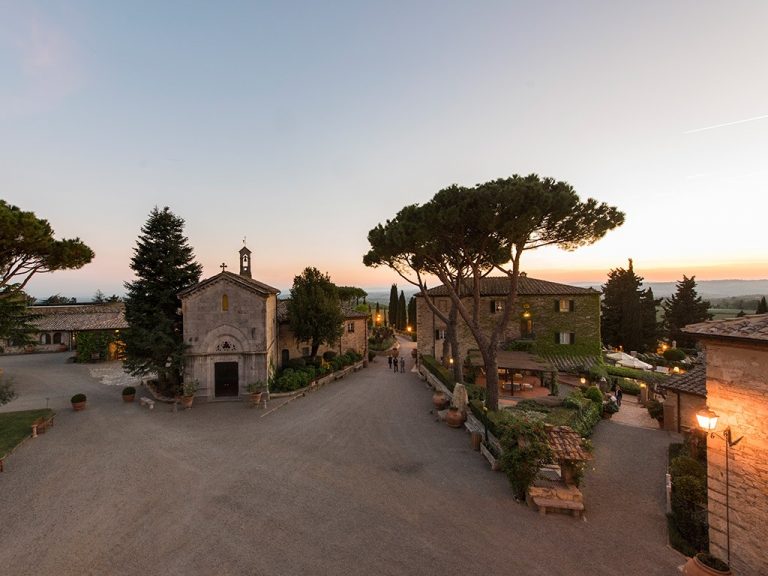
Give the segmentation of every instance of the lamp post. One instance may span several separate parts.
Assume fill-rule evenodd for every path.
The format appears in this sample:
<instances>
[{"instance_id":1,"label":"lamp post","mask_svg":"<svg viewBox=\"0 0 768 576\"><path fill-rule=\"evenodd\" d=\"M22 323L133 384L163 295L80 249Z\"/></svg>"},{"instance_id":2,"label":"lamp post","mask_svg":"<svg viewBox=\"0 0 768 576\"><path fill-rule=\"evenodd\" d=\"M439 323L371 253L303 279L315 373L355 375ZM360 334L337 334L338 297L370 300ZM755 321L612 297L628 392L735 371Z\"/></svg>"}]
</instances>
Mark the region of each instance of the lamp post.
<instances>
[{"instance_id":1,"label":"lamp post","mask_svg":"<svg viewBox=\"0 0 768 576\"><path fill-rule=\"evenodd\" d=\"M730 566L730 528L729 513L730 509L729 500L729 449L739 443L744 438L742 436L734 440L730 426L724 428L722 437L715 432L719 416L713 411L708 408L704 408L696 413L696 418L700 429L710 434L710 438L718 437L725 441L725 498L726 520L726 542L727 562Z\"/></svg>"}]
</instances>

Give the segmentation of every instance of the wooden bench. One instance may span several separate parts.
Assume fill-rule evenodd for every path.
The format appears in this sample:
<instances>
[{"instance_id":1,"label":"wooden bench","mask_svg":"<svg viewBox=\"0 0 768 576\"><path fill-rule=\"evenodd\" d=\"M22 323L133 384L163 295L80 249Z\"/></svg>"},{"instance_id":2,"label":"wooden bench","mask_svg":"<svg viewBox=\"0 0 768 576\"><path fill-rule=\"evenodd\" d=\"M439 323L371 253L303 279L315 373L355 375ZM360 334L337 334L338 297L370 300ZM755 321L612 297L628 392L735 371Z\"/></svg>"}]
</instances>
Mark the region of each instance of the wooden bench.
<instances>
[{"instance_id":1,"label":"wooden bench","mask_svg":"<svg viewBox=\"0 0 768 576\"><path fill-rule=\"evenodd\" d=\"M143 397L141 398L140 399L140 406L144 406L148 407L149 410L153 410L154 406L154 401L151 399L147 397Z\"/></svg>"},{"instance_id":2,"label":"wooden bench","mask_svg":"<svg viewBox=\"0 0 768 576\"><path fill-rule=\"evenodd\" d=\"M580 517L584 509L584 504L581 502L566 500L541 498L543 497L532 496L532 500L537 507L541 515L546 515L548 511L561 510L566 510L571 512L573 516Z\"/></svg>"},{"instance_id":3,"label":"wooden bench","mask_svg":"<svg viewBox=\"0 0 768 576\"><path fill-rule=\"evenodd\" d=\"M46 431L48 427L53 427L54 423L54 415L47 418L43 417L38 418L31 424L32 432L32 438L38 437L38 433L42 434Z\"/></svg>"}]
</instances>

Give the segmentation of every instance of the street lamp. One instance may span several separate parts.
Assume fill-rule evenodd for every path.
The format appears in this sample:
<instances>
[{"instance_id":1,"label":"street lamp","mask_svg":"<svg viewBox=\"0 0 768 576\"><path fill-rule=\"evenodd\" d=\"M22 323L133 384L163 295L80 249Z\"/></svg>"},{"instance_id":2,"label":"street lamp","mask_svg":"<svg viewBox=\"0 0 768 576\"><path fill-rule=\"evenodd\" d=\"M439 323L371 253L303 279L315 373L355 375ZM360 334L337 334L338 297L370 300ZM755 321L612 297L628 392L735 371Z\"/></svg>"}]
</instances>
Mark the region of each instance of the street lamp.
<instances>
[{"instance_id":1,"label":"street lamp","mask_svg":"<svg viewBox=\"0 0 768 576\"><path fill-rule=\"evenodd\" d=\"M744 438L742 436L734 440L730 426L724 428L722 436L718 435L715 431L719 417L717 413L707 408L699 410L696 414L696 418L700 429L708 433L711 439L717 437L725 440L725 498L726 520L726 541L727 563L730 564L730 527L729 514L730 510L729 501L729 449L739 443Z\"/></svg>"}]
</instances>

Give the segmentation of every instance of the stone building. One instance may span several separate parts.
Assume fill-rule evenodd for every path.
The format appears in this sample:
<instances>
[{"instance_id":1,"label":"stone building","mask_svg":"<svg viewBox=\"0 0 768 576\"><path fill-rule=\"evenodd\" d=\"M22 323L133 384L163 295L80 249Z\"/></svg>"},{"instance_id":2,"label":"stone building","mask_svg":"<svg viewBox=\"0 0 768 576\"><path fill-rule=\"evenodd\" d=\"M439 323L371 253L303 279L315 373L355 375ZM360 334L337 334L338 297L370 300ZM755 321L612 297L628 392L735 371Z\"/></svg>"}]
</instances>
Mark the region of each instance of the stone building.
<instances>
[{"instance_id":1,"label":"stone building","mask_svg":"<svg viewBox=\"0 0 768 576\"><path fill-rule=\"evenodd\" d=\"M724 559L729 558L734 574L746 576L768 574L768 556L764 544L768 536L768 314L723 320L711 321L687 326L684 331L695 336L706 350L706 390L708 407L719 416L714 436L707 439L708 480L708 510L710 551ZM730 446L725 439L730 436L732 440Z\"/></svg>"},{"instance_id":2,"label":"stone building","mask_svg":"<svg viewBox=\"0 0 768 576\"><path fill-rule=\"evenodd\" d=\"M322 345L318 350L318 355L331 350L341 354L351 350L365 356L368 348L368 315L343 306L344 322L342 335L339 341L333 346ZM306 342L298 342L290 327L288 313L288 300L279 300L277 314L279 339L278 346L280 350L280 368L285 367L291 358L298 358L309 355L312 343Z\"/></svg>"},{"instance_id":3,"label":"stone building","mask_svg":"<svg viewBox=\"0 0 768 576\"><path fill-rule=\"evenodd\" d=\"M658 386L665 392L665 399L663 404L664 414L664 429L675 432L685 432L697 427L696 413L706 407L706 368L704 362L696 365L683 374L673 374L663 383Z\"/></svg>"},{"instance_id":4,"label":"stone building","mask_svg":"<svg viewBox=\"0 0 768 576\"><path fill-rule=\"evenodd\" d=\"M268 380L272 370L278 365L277 289L255 280L251 276L251 252L244 246L240 251L240 273L236 274L226 271L224 265L222 272L179 293L182 305L184 342L188 346L185 356L185 381L196 380L198 384L197 395L211 399L223 399L247 395L248 383Z\"/></svg>"},{"instance_id":5,"label":"stone building","mask_svg":"<svg viewBox=\"0 0 768 576\"><path fill-rule=\"evenodd\" d=\"M571 286L528 277L522 272L519 278L516 306L501 343L524 339L533 343L535 352L540 356L569 354L575 356L598 356L601 350L600 327L600 293L594 289ZM419 354L441 358L446 326L428 306L423 296L419 294L416 298L417 305L418 347ZM500 319L509 289L509 278L505 277L486 277L481 280L480 323L490 331L492 324ZM466 324L459 318L457 327L461 360L465 358L469 350L477 349L477 345ZM451 304L446 287L441 285L427 292L439 310L446 313L450 310ZM469 309L473 306L469 288L463 299Z\"/></svg>"},{"instance_id":6,"label":"stone building","mask_svg":"<svg viewBox=\"0 0 768 576\"><path fill-rule=\"evenodd\" d=\"M279 290L253 279L251 275L251 251L244 247L240 251L240 273L236 274L224 271L179 293L182 305L184 342L187 346L185 365L185 381L196 380L198 384L197 396L212 399L238 398L247 395L247 384L258 381L266 382L275 371L287 364L288 360L308 354L309 344L297 342L288 323L286 300L278 300ZM333 347L321 347L319 354L331 349L342 354L351 348L364 356L367 352L367 315L349 310L345 312L344 333L339 343Z\"/></svg>"}]
</instances>

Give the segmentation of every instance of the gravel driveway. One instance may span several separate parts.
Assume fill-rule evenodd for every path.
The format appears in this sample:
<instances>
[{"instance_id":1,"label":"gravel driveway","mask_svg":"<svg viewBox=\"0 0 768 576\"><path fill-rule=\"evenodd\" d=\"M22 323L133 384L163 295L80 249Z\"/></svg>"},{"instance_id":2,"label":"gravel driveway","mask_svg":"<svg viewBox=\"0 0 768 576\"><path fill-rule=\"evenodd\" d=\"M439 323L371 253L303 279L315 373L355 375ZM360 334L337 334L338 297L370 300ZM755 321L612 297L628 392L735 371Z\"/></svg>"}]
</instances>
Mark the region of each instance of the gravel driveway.
<instances>
[{"instance_id":1,"label":"gravel driveway","mask_svg":"<svg viewBox=\"0 0 768 576\"><path fill-rule=\"evenodd\" d=\"M101 384L84 367L65 363L63 354L0 358L0 367L15 378L20 398L0 410L27 409L47 398L59 413L53 430L25 444L10 457L0 480L0 573L12 575L39 574L288 575L436 574L609 575L621 574L672 575L684 559L665 544L663 477L667 433L601 422L595 436L596 460L585 481L586 522L555 514L543 517L514 501L504 474L491 472L463 432L433 421L430 392L414 373L392 373L381 359L364 369L263 417L264 411L235 402L198 403L189 411L176 413L164 404L152 411L120 402L120 387ZM78 390L89 395L87 411L74 414L67 401Z\"/></svg>"}]
</instances>

